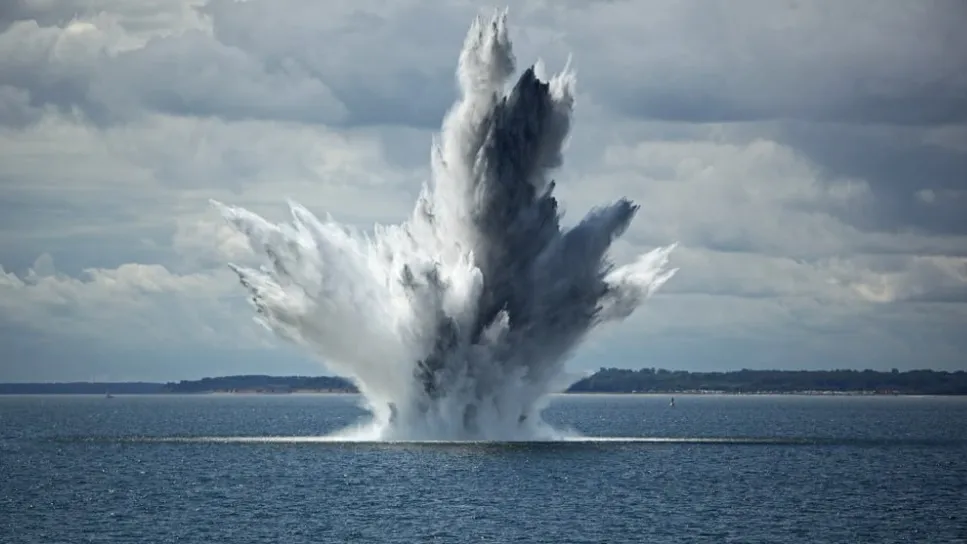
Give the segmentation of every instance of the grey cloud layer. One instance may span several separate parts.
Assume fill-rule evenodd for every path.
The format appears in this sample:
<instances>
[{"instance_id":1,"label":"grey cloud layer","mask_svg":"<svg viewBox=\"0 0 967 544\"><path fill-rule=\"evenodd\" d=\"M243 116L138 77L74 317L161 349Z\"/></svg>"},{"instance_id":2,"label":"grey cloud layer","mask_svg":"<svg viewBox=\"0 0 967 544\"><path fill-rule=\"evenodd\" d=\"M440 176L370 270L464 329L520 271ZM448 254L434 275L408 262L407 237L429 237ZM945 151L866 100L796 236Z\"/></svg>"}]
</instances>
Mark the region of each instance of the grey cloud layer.
<instances>
[{"instance_id":1,"label":"grey cloud layer","mask_svg":"<svg viewBox=\"0 0 967 544\"><path fill-rule=\"evenodd\" d=\"M206 115L232 119L273 119L318 122L339 122L346 114L344 107L323 83L302 73L293 65L270 70L242 52L213 40L207 33L191 30L177 36L152 38L141 47L105 54L104 48L112 46L110 33L86 23L72 23L65 29L40 27L33 21L15 23L0 36L0 85L7 89L1 96L5 98L3 122L18 123L36 119L43 107L55 107L64 112L80 111L87 119L101 125L134 120L146 111L188 116Z\"/></svg>"},{"instance_id":2,"label":"grey cloud layer","mask_svg":"<svg viewBox=\"0 0 967 544\"><path fill-rule=\"evenodd\" d=\"M569 32L574 27L574 43L579 50L595 50L605 62L589 65L585 71L593 79L606 82L607 94L623 112L659 119L701 122L795 118L808 120L910 124L964 122L967 118L967 38L961 29L967 17L967 6L957 0L941 0L923 3L888 0L874 5L857 0L806 2L762 0L681 2L669 1L650 2L647 15L634 17L635 3L623 2L588 8L583 17L557 17ZM610 35L624 38L594 43L604 26Z\"/></svg>"},{"instance_id":3,"label":"grey cloud layer","mask_svg":"<svg viewBox=\"0 0 967 544\"><path fill-rule=\"evenodd\" d=\"M967 149L937 145L929 136L944 127L967 121L967 34L959 31L967 18L967 7L959 0L939 0L923 4L891 0L873 9L862 2L651 2L647 14L639 13L635 3L619 2L554 8L534 2L521 7L517 46L525 62L541 51L559 59L575 50L583 90L614 112L646 119L695 123L771 121L771 126L737 124L732 133L766 134L799 150L834 174L868 180L876 202L864 210L851 209L843 218L860 229L890 229L898 225L944 234L967 234L964 217ZM435 128L452 97L453 44L459 43L462 24L476 8L469 3L400 2L388 9L371 4L309 3L299 0L214 1L199 7L195 19L186 3L158 1L150 9L112 2L92 2L83 10L55 7L14 9L7 18L15 21L0 37L0 122L20 126L39 120L45 106L80 112L100 125L134 120L149 112L186 116L293 121L343 126L399 124ZM69 23L72 13L94 12L96 26ZM912 197L921 190L944 196L929 203ZM172 34L159 31L180 23L183 32Z\"/></svg>"},{"instance_id":4,"label":"grey cloud layer","mask_svg":"<svg viewBox=\"0 0 967 544\"><path fill-rule=\"evenodd\" d=\"M4 15L9 24L0 43L2 101L5 122L25 122L24 93L29 106L78 107L97 122L127 120L140 108L180 115L212 115L227 118L279 119L326 123L435 125L451 97L453 44L459 42L461 25L476 9L470 2L431 3L408 1L389 6L374 2L353 3L286 0L236 2L215 0L196 10L206 18L205 29L165 35L150 30L186 20L187 3L158 1L149 6L162 16L150 17L148 6L95 1L85 11L51 5L27 10L28 1ZM859 1L803 3L764 1L733 2L660 0L649 3L644 14L634 2L599 3L567 9L533 2L520 6L518 50L528 54L540 49L558 59L571 50L579 52L585 88L621 112L653 119L705 122L790 118L871 123L935 124L967 121L967 34L961 32L967 9L959 0L939 0L923 4L892 0L872 6ZM70 14L100 13L99 31L75 24L67 34L50 26L68 25ZM134 32L152 39L138 45L118 43L119 32Z\"/></svg>"}]
</instances>

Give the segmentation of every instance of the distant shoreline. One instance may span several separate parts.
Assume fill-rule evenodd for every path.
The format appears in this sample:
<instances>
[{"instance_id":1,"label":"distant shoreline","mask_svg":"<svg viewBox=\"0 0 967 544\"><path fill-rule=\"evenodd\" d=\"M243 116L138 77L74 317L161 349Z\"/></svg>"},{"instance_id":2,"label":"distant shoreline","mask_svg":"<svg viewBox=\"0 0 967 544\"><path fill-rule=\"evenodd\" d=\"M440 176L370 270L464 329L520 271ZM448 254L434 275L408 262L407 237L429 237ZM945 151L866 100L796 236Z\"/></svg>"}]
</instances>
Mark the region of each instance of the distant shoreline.
<instances>
[{"instance_id":1,"label":"distant shoreline","mask_svg":"<svg viewBox=\"0 0 967 544\"><path fill-rule=\"evenodd\" d=\"M967 394L896 393L889 393L865 391L764 391L742 392L716 391L659 391L637 392L605 391L567 391L549 394L551 396L621 396L666 397L680 396L684 397L739 396L781 396L840 397L961 397ZM354 391L306 391L273 392L245 391L152 392L117 393L79 392L20 392L0 391L0 396L77 396L112 397L135 396L201 396L234 397L257 396L274 397L315 395L324 396L360 396L361 393Z\"/></svg>"},{"instance_id":2,"label":"distant shoreline","mask_svg":"<svg viewBox=\"0 0 967 544\"><path fill-rule=\"evenodd\" d=\"M927 395L920 393L901 393L866 391L805 391L760 391L740 392L718 391L613 391L567 391L550 394L554 396L562 395L573 396L581 395L588 396L620 395L635 396L660 396L665 397L678 395L683 396L827 396L967 396L967 395ZM192 393L180 393L172 392L156 393L163 395L213 395L236 396L258 395L267 396L302 395L361 395L355 391L317 391L305 390L303 391L276 392L242 391L215 391Z\"/></svg>"},{"instance_id":3,"label":"distant shoreline","mask_svg":"<svg viewBox=\"0 0 967 544\"><path fill-rule=\"evenodd\" d=\"M694 372L647 368L637 370L604 368L579 380L567 389L569 394L746 395L850 396L871 395L941 395L956 396L967 395L967 371L913 370L909 371L839 370L816 371L772 370L743 370L724 372ZM96 394L105 395L146 394L173 394L268 395L293 394L352 394L357 392L355 384L344 378L332 376L293 376L237 375L165 383L147 382L112 382L0 383L0 394Z\"/></svg>"}]
</instances>

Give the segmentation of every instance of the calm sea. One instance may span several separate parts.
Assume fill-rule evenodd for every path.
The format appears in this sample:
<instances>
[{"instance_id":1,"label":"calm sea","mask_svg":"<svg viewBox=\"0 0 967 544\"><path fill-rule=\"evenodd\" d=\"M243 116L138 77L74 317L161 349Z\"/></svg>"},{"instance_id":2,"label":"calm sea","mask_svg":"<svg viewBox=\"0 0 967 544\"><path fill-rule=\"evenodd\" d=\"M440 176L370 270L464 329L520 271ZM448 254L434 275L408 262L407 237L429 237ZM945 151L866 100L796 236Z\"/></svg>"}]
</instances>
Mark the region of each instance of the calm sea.
<instances>
[{"instance_id":1,"label":"calm sea","mask_svg":"<svg viewBox=\"0 0 967 544\"><path fill-rule=\"evenodd\" d=\"M546 419L592 436L661 438L667 441L518 444L331 444L306 440L251 442L209 439L213 437L315 437L354 423L364 415L353 396L290 395L268 396L0 397L0 542L44 544L94 542L142 543L463 542L807 542L812 543L967 542L967 398L915 397L677 396L674 408L664 396L561 396L546 411Z\"/></svg>"}]
</instances>

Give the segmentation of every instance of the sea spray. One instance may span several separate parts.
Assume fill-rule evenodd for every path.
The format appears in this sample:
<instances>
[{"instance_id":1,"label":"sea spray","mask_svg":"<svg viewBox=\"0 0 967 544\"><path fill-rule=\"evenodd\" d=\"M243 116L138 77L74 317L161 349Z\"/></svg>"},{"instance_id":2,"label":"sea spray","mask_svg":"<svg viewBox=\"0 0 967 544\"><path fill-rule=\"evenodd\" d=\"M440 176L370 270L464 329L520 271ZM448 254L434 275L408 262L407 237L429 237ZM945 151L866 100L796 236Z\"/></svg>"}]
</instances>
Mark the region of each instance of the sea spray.
<instances>
[{"instance_id":1,"label":"sea spray","mask_svg":"<svg viewBox=\"0 0 967 544\"><path fill-rule=\"evenodd\" d=\"M562 231L551 171L562 164L562 147L569 130L574 100L575 76L569 69L544 80L541 67L525 69L509 92L504 89L516 69L504 13L473 22L461 52L457 72L460 98L446 117L432 150L432 176L423 188L411 217L400 225L378 226L368 235L314 215L297 203L290 203L292 222L277 225L241 208L214 203L231 225L244 235L266 262L259 269L230 265L250 293L259 323L285 339L303 346L321 358L331 370L355 381L375 418L370 428L357 431L378 439L549 439L559 435L539 417L549 394L563 390L576 379L565 371L565 362L592 328L604 322L625 318L676 271L667 267L673 245L653 250L627 265L615 268L606 257L611 243L625 231L639 208L626 198L593 210L573 228Z\"/></svg>"}]
</instances>

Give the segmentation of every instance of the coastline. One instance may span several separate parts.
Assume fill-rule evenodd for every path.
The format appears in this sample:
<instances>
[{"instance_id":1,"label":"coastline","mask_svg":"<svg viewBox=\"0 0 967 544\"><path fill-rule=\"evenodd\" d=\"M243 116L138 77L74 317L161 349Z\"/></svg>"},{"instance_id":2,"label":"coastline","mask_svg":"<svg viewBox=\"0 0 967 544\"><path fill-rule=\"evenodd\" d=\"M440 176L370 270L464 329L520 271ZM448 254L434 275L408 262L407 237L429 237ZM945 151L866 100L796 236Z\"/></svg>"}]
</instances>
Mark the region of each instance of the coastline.
<instances>
[{"instance_id":1,"label":"coastline","mask_svg":"<svg viewBox=\"0 0 967 544\"><path fill-rule=\"evenodd\" d=\"M842 370L797 371L783 370L744 370L720 372L691 372L646 368L638 370L604 368L580 379L560 394L579 395L785 395L808 396L967 396L967 371L910 370L906 371ZM104 382L38 382L0 383L0 395L38 394L42 395L75 394L110 396L155 394L212 395L335 395L359 394L356 386L348 379L331 376L293 376L237 375L167 382L124 381Z\"/></svg>"},{"instance_id":2,"label":"coastline","mask_svg":"<svg viewBox=\"0 0 967 544\"><path fill-rule=\"evenodd\" d=\"M739 396L751 397L756 396L851 397L967 397L965 394L944 394L909 392L841 391L806 391L761 391L741 392L719 391L659 391L637 392L605 391L585 391L553 393L549 396L590 397L600 396L669 397L673 396L688 397ZM360 396L360 393L352 391L312 390L284 391L216 391L176 392L163 391L159 392L113 393L108 397L104 393L84 392L0 392L0 397L27 396L81 396L110 398L138 396L215 396L219 397L254 396Z\"/></svg>"}]
</instances>

